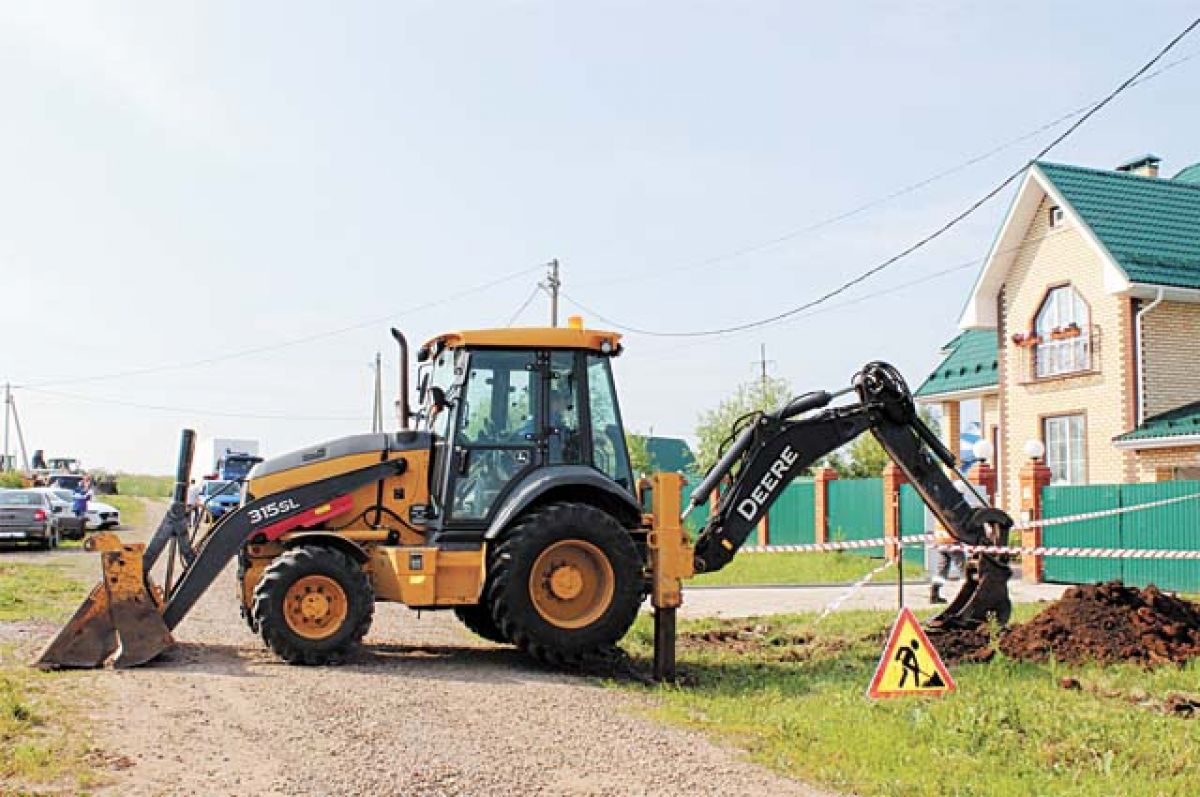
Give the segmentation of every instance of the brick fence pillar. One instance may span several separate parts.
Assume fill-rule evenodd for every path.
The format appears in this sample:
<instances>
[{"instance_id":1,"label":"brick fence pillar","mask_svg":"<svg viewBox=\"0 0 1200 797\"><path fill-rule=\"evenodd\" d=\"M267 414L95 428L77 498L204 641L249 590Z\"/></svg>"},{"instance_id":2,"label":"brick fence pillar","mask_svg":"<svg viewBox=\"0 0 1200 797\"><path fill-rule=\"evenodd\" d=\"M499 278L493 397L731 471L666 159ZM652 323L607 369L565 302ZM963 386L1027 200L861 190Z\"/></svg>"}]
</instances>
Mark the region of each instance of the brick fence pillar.
<instances>
[{"instance_id":1,"label":"brick fence pillar","mask_svg":"<svg viewBox=\"0 0 1200 797\"><path fill-rule=\"evenodd\" d=\"M884 535L885 539L898 540L900 536L900 487L908 481L900 468L894 462L890 461L884 466L882 473L883 493L883 515ZM885 545L885 555L888 561L896 561L902 553L902 549L898 542L892 542Z\"/></svg>"},{"instance_id":2,"label":"brick fence pillar","mask_svg":"<svg viewBox=\"0 0 1200 797\"><path fill-rule=\"evenodd\" d=\"M820 467L814 470L814 506L815 510L814 523L815 542L820 543L828 542L828 519L829 515L828 508L828 483L838 479L837 471L829 467Z\"/></svg>"},{"instance_id":3,"label":"brick fence pillar","mask_svg":"<svg viewBox=\"0 0 1200 797\"><path fill-rule=\"evenodd\" d=\"M997 487L997 481L996 470L985 460L978 460L972 465L967 474L967 479L973 484L980 488L991 504L995 505L997 501L996 493Z\"/></svg>"},{"instance_id":4,"label":"brick fence pillar","mask_svg":"<svg viewBox=\"0 0 1200 797\"><path fill-rule=\"evenodd\" d=\"M1030 458L1025 464L1019 473L1020 487L1020 508L1022 521L1037 520L1042 518L1042 489L1050 484L1051 470L1039 459ZM1044 562L1042 556L1022 556L1022 577L1030 583L1042 583ZM1021 530L1021 547L1041 547L1043 538L1042 528L1040 526Z\"/></svg>"}]
</instances>

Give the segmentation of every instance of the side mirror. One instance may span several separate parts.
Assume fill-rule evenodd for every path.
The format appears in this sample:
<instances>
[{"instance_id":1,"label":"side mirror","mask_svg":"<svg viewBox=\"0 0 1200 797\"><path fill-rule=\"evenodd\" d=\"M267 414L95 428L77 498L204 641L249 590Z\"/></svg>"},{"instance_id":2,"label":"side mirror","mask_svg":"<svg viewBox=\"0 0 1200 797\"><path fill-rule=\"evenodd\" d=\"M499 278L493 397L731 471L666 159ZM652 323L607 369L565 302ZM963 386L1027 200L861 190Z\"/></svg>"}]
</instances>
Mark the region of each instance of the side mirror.
<instances>
[{"instance_id":1,"label":"side mirror","mask_svg":"<svg viewBox=\"0 0 1200 797\"><path fill-rule=\"evenodd\" d=\"M429 388L430 400L435 414L439 413L447 407L448 403L445 391L440 387L434 386Z\"/></svg>"},{"instance_id":2,"label":"side mirror","mask_svg":"<svg viewBox=\"0 0 1200 797\"><path fill-rule=\"evenodd\" d=\"M418 405L424 404L427 390L429 386L430 372L428 368L424 368L419 377L418 388Z\"/></svg>"}]
</instances>

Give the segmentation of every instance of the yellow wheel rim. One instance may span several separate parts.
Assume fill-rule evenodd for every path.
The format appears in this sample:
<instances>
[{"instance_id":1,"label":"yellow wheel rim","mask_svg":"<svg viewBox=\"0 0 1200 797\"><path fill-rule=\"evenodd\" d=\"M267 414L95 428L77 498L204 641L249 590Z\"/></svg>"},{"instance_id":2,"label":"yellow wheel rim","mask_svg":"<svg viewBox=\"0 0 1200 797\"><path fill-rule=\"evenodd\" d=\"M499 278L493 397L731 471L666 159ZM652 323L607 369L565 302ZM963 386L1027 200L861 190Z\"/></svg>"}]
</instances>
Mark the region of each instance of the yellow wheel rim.
<instances>
[{"instance_id":1,"label":"yellow wheel rim","mask_svg":"<svg viewBox=\"0 0 1200 797\"><path fill-rule=\"evenodd\" d=\"M615 589L615 577L611 562L597 546L582 540L563 540L550 545L537 557L530 574L529 589L534 608L542 618L558 628L575 629L585 627L599 619L611 605Z\"/></svg>"},{"instance_id":2,"label":"yellow wheel rim","mask_svg":"<svg viewBox=\"0 0 1200 797\"><path fill-rule=\"evenodd\" d=\"M348 601L345 591L337 581L324 575L308 575L297 580L288 590L285 597L285 617L290 629L299 636L312 640L320 640L332 636L342 625L348 615Z\"/></svg>"}]
</instances>

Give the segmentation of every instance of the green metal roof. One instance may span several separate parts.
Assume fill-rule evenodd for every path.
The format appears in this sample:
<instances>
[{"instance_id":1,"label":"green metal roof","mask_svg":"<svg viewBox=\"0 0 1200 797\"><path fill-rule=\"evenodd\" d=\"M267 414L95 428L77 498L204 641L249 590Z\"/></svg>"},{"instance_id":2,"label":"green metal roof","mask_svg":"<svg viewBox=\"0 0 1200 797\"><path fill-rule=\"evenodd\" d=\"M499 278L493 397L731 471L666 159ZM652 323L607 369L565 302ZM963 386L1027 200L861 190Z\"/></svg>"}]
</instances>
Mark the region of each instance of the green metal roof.
<instances>
[{"instance_id":1,"label":"green metal roof","mask_svg":"<svg viewBox=\"0 0 1200 797\"><path fill-rule=\"evenodd\" d=\"M1125 441L1142 440L1190 435L1200 435L1200 400L1148 418L1137 428L1113 439L1118 442Z\"/></svg>"},{"instance_id":2,"label":"green metal roof","mask_svg":"<svg viewBox=\"0 0 1200 797\"><path fill-rule=\"evenodd\" d=\"M1200 289L1200 182L1156 178L1111 171L1039 162L1038 167L1090 228L1133 282Z\"/></svg>"},{"instance_id":3,"label":"green metal roof","mask_svg":"<svg viewBox=\"0 0 1200 797\"><path fill-rule=\"evenodd\" d=\"M950 352L917 390L915 395L919 397L935 396L959 391L998 386L997 332L993 329L971 329L963 332L944 347Z\"/></svg>"},{"instance_id":4,"label":"green metal roof","mask_svg":"<svg viewBox=\"0 0 1200 797\"><path fill-rule=\"evenodd\" d=\"M647 448L654 468L660 471L689 473L695 469L695 458L689 446L682 438L652 437L647 437Z\"/></svg>"},{"instance_id":5,"label":"green metal roof","mask_svg":"<svg viewBox=\"0 0 1200 797\"><path fill-rule=\"evenodd\" d=\"M1196 163L1183 169L1171 179L1188 183L1200 183L1200 163Z\"/></svg>"}]
</instances>

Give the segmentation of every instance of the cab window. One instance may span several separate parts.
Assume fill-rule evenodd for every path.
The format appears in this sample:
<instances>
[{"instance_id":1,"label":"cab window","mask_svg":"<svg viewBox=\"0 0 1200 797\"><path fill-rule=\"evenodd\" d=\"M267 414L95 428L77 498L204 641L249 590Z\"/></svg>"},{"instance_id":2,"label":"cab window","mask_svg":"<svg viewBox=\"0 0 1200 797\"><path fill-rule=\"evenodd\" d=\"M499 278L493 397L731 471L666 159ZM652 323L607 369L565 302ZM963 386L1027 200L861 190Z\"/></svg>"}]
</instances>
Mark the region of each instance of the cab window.
<instances>
[{"instance_id":1,"label":"cab window","mask_svg":"<svg viewBox=\"0 0 1200 797\"><path fill-rule=\"evenodd\" d=\"M583 462L580 432L580 387L576 369L576 356L574 352L554 352L550 359L550 366L547 376L547 425L545 434L549 464L579 464Z\"/></svg>"},{"instance_id":2,"label":"cab window","mask_svg":"<svg viewBox=\"0 0 1200 797\"><path fill-rule=\"evenodd\" d=\"M589 354L587 369L588 397L594 466L626 489L633 490L633 481L613 382L608 358Z\"/></svg>"}]
</instances>

